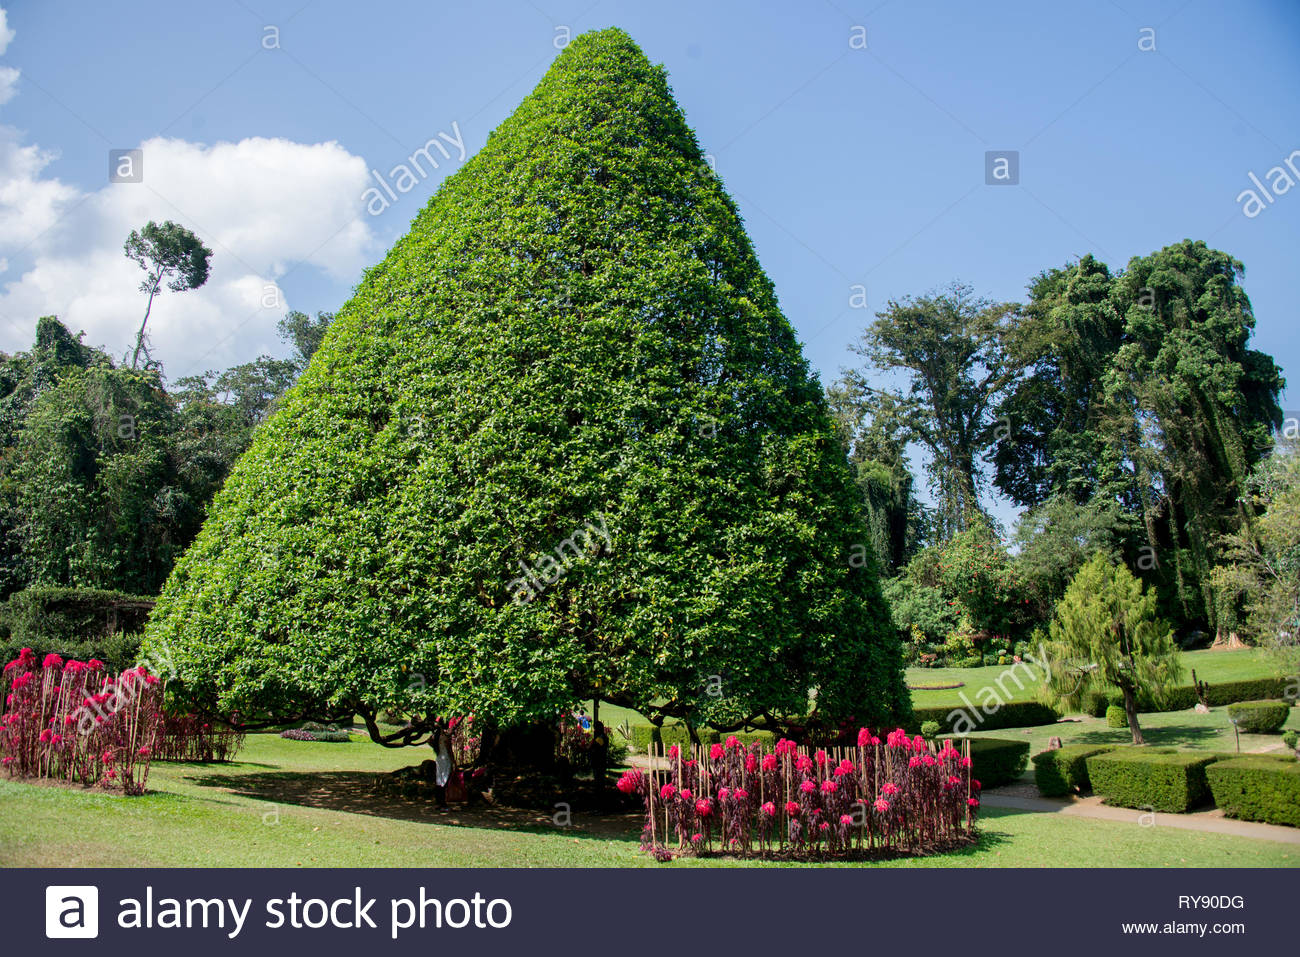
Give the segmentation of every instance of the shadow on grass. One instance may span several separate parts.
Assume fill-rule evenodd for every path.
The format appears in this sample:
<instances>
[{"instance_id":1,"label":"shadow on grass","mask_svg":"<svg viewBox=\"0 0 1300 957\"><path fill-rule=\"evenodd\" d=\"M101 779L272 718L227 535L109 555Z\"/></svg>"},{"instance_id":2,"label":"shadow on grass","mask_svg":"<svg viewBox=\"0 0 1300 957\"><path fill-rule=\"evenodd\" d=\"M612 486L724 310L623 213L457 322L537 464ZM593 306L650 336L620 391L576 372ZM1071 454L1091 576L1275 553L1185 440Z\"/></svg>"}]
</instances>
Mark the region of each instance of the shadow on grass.
<instances>
[{"instance_id":1,"label":"shadow on grass","mask_svg":"<svg viewBox=\"0 0 1300 957\"><path fill-rule=\"evenodd\" d=\"M1171 746L1194 747L1219 739L1223 733L1221 728L1198 725L1168 725L1157 727L1142 727L1143 738L1148 746ZM1100 728L1095 730L1083 731L1071 736L1069 744L1109 744L1127 746L1132 744L1132 738L1127 729Z\"/></svg>"},{"instance_id":2,"label":"shadow on grass","mask_svg":"<svg viewBox=\"0 0 1300 957\"><path fill-rule=\"evenodd\" d=\"M199 786L221 789L242 797L311 808L453 827L483 828L555 835L561 828L555 823L554 812L476 804L472 806L458 803L441 810L428 800L381 792L376 786L376 773L345 771L233 774L203 774L187 776L186 780ZM561 829L564 834L575 839L586 839L639 841L641 815L634 813L591 814L574 811L571 826Z\"/></svg>"}]
</instances>

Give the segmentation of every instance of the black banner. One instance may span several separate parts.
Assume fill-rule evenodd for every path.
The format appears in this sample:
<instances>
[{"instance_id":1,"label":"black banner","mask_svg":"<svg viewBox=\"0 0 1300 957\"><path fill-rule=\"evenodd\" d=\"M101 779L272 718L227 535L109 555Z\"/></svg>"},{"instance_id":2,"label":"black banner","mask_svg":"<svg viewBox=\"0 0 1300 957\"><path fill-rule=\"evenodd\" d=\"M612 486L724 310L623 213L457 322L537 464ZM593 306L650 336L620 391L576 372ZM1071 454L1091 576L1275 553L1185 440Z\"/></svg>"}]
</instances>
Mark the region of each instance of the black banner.
<instances>
[{"instance_id":1,"label":"black banner","mask_svg":"<svg viewBox=\"0 0 1300 957\"><path fill-rule=\"evenodd\" d=\"M624 870L126 870L44 869L0 871L0 905L7 955L35 950L71 953L92 940L101 953L199 955L274 952L285 947L310 949L313 954L355 953L358 947L392 953L426 953L449 944L475 955L559 952L673 955L711 951L803 954L829 946L855 953L904 953L1183 954L1263 944L1295 947L1294 872L1260 870L896 870L811 868L702 870L650 867Z\"/></svg>"}]
</instances>

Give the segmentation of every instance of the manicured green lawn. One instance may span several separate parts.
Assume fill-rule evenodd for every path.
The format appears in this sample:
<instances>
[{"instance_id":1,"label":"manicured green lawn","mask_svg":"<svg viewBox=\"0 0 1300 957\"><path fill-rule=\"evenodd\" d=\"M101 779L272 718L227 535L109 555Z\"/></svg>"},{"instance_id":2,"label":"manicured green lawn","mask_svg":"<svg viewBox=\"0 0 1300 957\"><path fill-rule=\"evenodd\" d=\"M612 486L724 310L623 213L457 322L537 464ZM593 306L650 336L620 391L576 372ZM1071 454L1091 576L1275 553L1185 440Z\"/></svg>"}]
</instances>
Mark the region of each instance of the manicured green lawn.
<instances>
[{"instance_id":1,"label":"manicured green lawn","mask_svg":"<svg viewBox=\"0 0 1300 957\"><path fill-rule=\"evenodd\" d=\"M636 818L574 818L575 828L555 828L546 813L453 810L443 815L423 803L380 796L369 787L374 775L424 758L423 749L387 750L360 740L350 744L291 742L272 735L252 735L238 763L230 765L156 765L149 782L154 793L135 799L0 780L0 865L5 866L581 866L657 866L637 848ZM978 847L924 859L894 861L875 866L1079 866L1300 866L1300 847L1224 835L1141 827L1134 824L989 809L984 817L983 836ZM735 862L686 860L666 866L718 866Z\"/></svg>"},{"instance_id":2,"label":"manicured green lawn","mask_svg":"<svg viewBox=\"0 0 1300 957\"><path fill-rule=\"evenodd\" d=\"M909 668L905 674L908 685L964 682L964 688L935 691L913 690L912 702L915 707L960 705L960 694L965 693L971 702L978 702L980 688L991 687L1001 678L1005 689L1012 692L1011 700L1031 700L1036 693L1030 676L1033 669L1027 666L989 666L977 668ZM1194 668L1199 679L1212 683L1267 677L1279 673L1276 664L1260 649L1248 648L1222 651L1208 650L1184 652L1182 658L1184 674L1181 684L1191 684L1191 672ZM1024 687L1023 692L1016 690L1017 685L1002 676L1012 668L1018 669L1016 676Z\"/></svg>"}]
</instances>

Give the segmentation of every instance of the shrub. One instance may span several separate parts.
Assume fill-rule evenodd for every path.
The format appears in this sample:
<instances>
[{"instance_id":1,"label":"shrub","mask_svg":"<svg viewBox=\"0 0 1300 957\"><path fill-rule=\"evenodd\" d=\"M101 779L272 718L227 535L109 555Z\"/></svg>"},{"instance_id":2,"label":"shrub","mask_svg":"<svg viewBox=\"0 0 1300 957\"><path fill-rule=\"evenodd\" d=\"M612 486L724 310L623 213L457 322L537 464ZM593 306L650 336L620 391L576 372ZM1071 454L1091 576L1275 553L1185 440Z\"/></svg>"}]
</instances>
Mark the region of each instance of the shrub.
<instances>
[{"instance_id":1,"label":"shrub","mask_svg":"<svg viewBox=\"0 0 1300 957\"><path fill-rule=\"evenodd\" d=\"M941 729L939 723L934 720L927 720L922 723L920 727L921 733L924 737L932 738L938 735Z\"/></svg>"},{"instance_id":2,"label":"shrub","mask_svg":"<svg viewBox=\"0 0 1300 957\"><path fill-rule=\"evenodd\" d=\"M1289 748L1294 750L1300 742L1300 734L1293 730L1288 730L1282 734L1283 743Z\"/></svg>"},{"instance_id":3,"label":"shrub","mask_svg":"<svg viewBox=\"0 0 1300 957\"><path fill-rule=\"evenodd\" d=\"M1018 781L1027 767L1030 747L1028 741L1009 739L987 738L952 738L955 747L961 752L964 743L969 742L972 765L972 773L979 781L984 791Z\"/></svg>"},{"instance_id":4,"label":"shrub","mask_svg":"<svg viewBox=\"0 0 1300 957\"><path fill-rule=\"evenodd\" d=\"M1285 699L1289 689L1288 679L1282 677L1268 677L1207 685L1207 704L1212 707L1224 706L1236 702L1261 699ZM1144 713L1186 710L1195 706L1198 702L1195 686L1179 685L1166 690L1158 702L1145 694L1138 695L1138 708ZM1122 695L1114 689L1092 689L1084 696L1081 711L1096 717L1104 717L1108 704L1122 704Z\"/></svg>"},{"instance_id":5,"label":"shrub","mask_svg":"<svg viewBox=\"0 0 1300 957\"><path fill-rule=\"evenodd\" d=\"M1222 756L1207 752L1179 752L1172 749L1125 748L1085 759L1093 791L1106 797L1109 804L1179 813L1195 808L1209 800L1210 792L1206 777L1206 768Z\"/></svg>"},{"instance_id":6,"label":"shrub","mask_svg":"<svg viewBox=\"0 0 1300 957\"><path fill-rule=\"evenodd\" d=\"M192 714L178 716L168 715L164 717L154 756L154 760L193 762L225 762L233 759L244 743L244 733L225 726L213 726L209 721Z\"/></svg>"},{"instance_id":7,"label":"shrub","mask_svg":"<svg viewBox=\"0 0 1300 957\"><path fill-rule=\"evenodd\" d=\"M351 736L349 732L334 725L323 726L313 722L308 722L298 729L288 729L280 733L280 737L292 740L337 743L350 742Z\"/></svg>"},{"instance_id":8,"label":"shrub","mask_svg":"<svg viewBox=\"0 0 1300 957\"><path fill-rule=\"evenodd\" d=\"M1075 744L1042 752L1033 757L1036 784L1042 796L1060 796L1072 793L1081 793L1092 789L1086 762L1089 757L1114 750L1115 746L1107 745Z\"/></svg>"},{"instance_id":9,"label":"shrub","mask_svg":"<svg viewBox=\"0 0 1300 957\"><path fill-rule=\"evenodd\" d=\"M1290 706L1286 701L1270 700L1238 702L1230 704L1227 709L1230 717L1236 724L1239 730L1248 733L1274 733L1280 730L1290 714Z\"/></svg>"},{"instance_id":10,"label":"shrub","mask_svg":"<svg viewBox=\"0 0 1300 957\"><path fill-rule=\"evenodd\" d=\"M617 782L620 791L642 797L646 812L641 846L660 861L675 855L670 843L700 854L715 847L743 856L777 854L804 858L843 857L853 853L920 853L971 841L980 786L972 777L972 762L949 744L936 749L919 736L912 740L901 729L888 734L886 742L862 728L857 746L814 751L782 738L768 754L759 742L745 747L734 734L726 742L688 750L670 746L668 769L628 770Z\"/></svg>"},{"instance_id":11,"label":"shrub","mask_svg":"<svg viewBox=\"0 0 1300 957\"><path fill-rule=\"evenodd\" d=\"M0 639L7 644L27 645L42 655L91 640L125 632L140 632L154 604L151 598L115 591L94 589L34 587L15 592L0 607Z\"/></svg>"},{"instance_id":12,"label":"shrub","mask_svg":"<svg viewBox=\"0 0 1300 957\"><path fill-rule=\"evenodd\" d=\"M1036 701L1011 701L996 707L992 713L986 713L978 703L973 703L969 706L953 706L915 708L913 714L917 723L932 720L940 724L941 734L964 734L973 730L988 731L1006 728L1036 726L1055 723L1060 717L1060 713L1050 706Z\"/></svg>"},{"instance_id":13,"label":"shrub","mask_svg":"<svg viewBox=\"0 0 1300 957\"><path fill-rule=\"evenodd\" d=\"M1128 728L1128 720L1127 713L1124 707L1112 704L1107 707L1105 714L1107 726L1111 728Z\"/></svg>"},{"instance_id":14,"label":"shrub","mask_svg":"<svg viewBox=\"0 0 1300 957\"><path fill-rule=\"evenodd\" d=\"M1300 827L1300 762L1293 758L1268 755L1254 755L1231 758L1214 763L1207 770L1208 782L1216 805L1229 817Z\"/></svg>"}]
</instances>

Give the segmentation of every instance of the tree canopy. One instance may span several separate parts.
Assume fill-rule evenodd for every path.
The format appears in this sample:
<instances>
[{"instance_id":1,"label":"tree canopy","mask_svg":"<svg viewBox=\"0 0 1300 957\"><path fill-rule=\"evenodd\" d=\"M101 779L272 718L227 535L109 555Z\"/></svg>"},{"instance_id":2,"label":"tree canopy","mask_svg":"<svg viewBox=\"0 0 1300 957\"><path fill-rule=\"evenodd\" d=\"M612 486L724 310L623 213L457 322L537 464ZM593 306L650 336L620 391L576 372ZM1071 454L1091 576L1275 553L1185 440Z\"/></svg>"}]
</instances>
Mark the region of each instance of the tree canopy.
<instances>
[{"instance_id":1,"label":"tree canopy","mask_svg":"<svg viewBox=\"0 0 1300 957\"><path fill-rule=\"evenodd\" d=\"M215 501L203 529L162 592L147 643L175 663L178 690L199 705L247 716L403 712L416 719L398 743L412 743L433 715L471 713L502 728L553 719L562 709L591 698L721 726L754 718L885 721L907 708L899 651L871 562L850 564L854 546L870 540L827 405L725 190L710 171L665 79L623 32L609 30L576 38L480 152L447 180L382 262L368 271L294 387L261 427Z\"/></svg>"}]
</instances>

